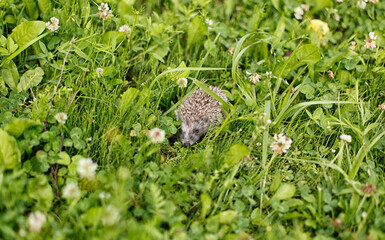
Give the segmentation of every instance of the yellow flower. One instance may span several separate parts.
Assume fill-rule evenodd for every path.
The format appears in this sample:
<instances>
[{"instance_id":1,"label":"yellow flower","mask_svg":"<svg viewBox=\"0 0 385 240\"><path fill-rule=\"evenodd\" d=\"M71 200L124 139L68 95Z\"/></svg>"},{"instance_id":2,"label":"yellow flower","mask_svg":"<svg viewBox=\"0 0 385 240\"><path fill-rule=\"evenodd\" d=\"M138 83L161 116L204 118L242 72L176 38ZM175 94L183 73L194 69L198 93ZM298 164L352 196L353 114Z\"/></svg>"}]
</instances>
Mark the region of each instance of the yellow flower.
<instances>
[{"instance_id":1,"label":"yellow flower","mask_svg":"<svg viewBox=\"0 0 385 240\"><path fill-rule=\"evenodd\" d=\"M317 19L314 19L310 21L310 26L309 24L308 30L313 29L318 35L319 40L320 40L329 32L329 28L327 23Z\"/></svg>"}]
</instances>

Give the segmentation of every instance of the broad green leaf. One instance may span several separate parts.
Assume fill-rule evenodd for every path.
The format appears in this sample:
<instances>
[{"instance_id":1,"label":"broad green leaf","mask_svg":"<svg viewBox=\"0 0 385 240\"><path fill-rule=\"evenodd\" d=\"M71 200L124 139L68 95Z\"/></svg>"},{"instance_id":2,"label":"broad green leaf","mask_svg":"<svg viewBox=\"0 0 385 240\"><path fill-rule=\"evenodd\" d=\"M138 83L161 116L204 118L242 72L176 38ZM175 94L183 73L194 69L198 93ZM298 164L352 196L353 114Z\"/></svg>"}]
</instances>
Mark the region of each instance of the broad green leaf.
<instances>
[{"instance_id":1,"label":"broad green leaf","mask_svg":"<svg viewBox=\"0 0 385 240\"><path fill-rule=\"evenodd\" d=\"M52 206L54 196L53 193L52 188L48 181L47 177L44 175L40 174L35 177L30 179L28 183L27 190L28 196L33 199L37 200L36 206L34 207L40 208L46 211L48 211Z\"/></svg>"},{"instance_id":2,"label":"broad green leaf","mask_svg":"<svg viewBox=\"0 0 385 240\"><path fill-rule=\"evenodd\" d=\"M2 35L0 35L0 46L5 47L7 43L7 38L6 38Z\"/></svg>"},{"instance_id":3,"label":"broad green leaf","mask_svg":"<svg viewBox=\"0 0 385 240\"><path fill-rule=\"evenodd\" d=\"M285 22L285 18L284 14L281 18L275 31L274 34L275 37L273 41L273 45L276 45L281 41L283 33L284 33L286 25Z\"/></svg>"},{"instance_id":4,"label":"broad green leaf","mask_svg":"<svg viewBox=\"0 0 385 240\"><path fill-rule=\"evenodd\" d=\"M42 124L40 123L42 122L29 119L25 119L25 118L22 119L18 118L14 118L11 122L5 125L5 130L10 134L17 138L18 137L22 135L25 130L33 126L37 126Z\"/></svg>"},{"instance_id":5,"label":"broad green leaf","mask_svg":"<svg viewBox=\"0 0 385 240\"><path fill-rule=\"evenodd\" d=\"M27 15L32 19L37 19L39 16L39 11L34 0L23 0L23 2L25 6Z\"/></svg>"},{"instance_id":6,"label":"broad green leaf","mask_svg":"<svg viewBox=\"0 0 385 240\"><path fill-rule=\"evenodd\" d=\"M11 90L16 91L17 89L17 85L19 81L19 74L16 66L14 62L12 61L10 61L5 64L4 65L1 71L2 77L4 81L8 86Z\"/></svg>"},{"instance_id":7,"label":"broad green leaf","mask_svg":"<svg viewBox=\"0 0 385 240\"><path fill-rule=\"evenodd\" d=\"M58 164L67 165L67 167L70 163L70 156L64 151L59 153L58 154L59 160L57 160L57 161Z\"/></svg>"},{"instance_id":8,"label":"broad green leaf","mask_svg":"<svg viewBox=\"0 0 385 240\"><path fill-rule=\"evenodd\" d=\"M299 49L296 53L296 57L298 62L292 67L292 69L296 69L296 68L305 64L311 65L317 63L321 58L320 52L318 47L314 44L306 44L299 48Z\"/></svg>"},{"instance_id":9,"label":"broad green leaf","mask_svg":"<svg viewBox=\"0 0 385 240\"><path fill-rule=\"evenodd\" d=\"M280 9L280 4L281 6L280 1L281 0L272 0L272 3L275 8L279 11Z\"/></svg>"},{"instance_id":10,"label":"broad green leaf","mask_svg":"<svg viewBox=\"0 0 385 240\"><path fill-rule=\"evenodd\" d=\"M16 139L12 136L2 129L0 129L0 170L9 169L14 169L21 161L21 155Z\"/></svg>"},{"instance_id":11,"label":"broad green leaf","mask_svg":"<svg viewBox=\"0 0 385 240\"><path fill-rule=\"evenodd\" d=\"M212 201L211 197L207 194L203 193L200 197L202 206L201 214L201 218L205 218L205 217L209 211L212 205Z\"/></svg>"},{"instance_id":12,"label":"broad green leaf","mask_svg":"<svg viewBox=\"0 0 385 240\"><path fill-rule=\"evenodd\" d=\"M82 130L78 127L76 127L72 129L70 133L70 135L73 140L78 139L80 139L82 136Z\"/></svg>"},{"instance_id":13,"label":"broad green leaf","mask_svg":"<svg viewBox=\"0 0 385 240\"><path fill-rule=\"evenodd\" d=\"M150 52L151 54L151 56L160 61L163 63L164 63L164 59L163 59L168 53L170 49L169 46L168 42L164 42L163 44L160 44L153 42L150 47L150 48L154 49Z\"/></svg>"},{"instance_id":14,"label":"broad green leaf","mask_svg":"<svg viewBox=\"0 0 385 240\"><path fill-rule=\"evenodd\" d=\"M201 41L207 32L209 30L204 22L203 23L202 16L198 15L196 16L195 16L189 26L187 33L188 38L187 39L187 46L189 47L193 44L197 43Z\"/></svg>"},{"instance_id":15,"label":"broad green leaf","mask_svg":"<svg viewBox=\"0 0 385 240\"><path fill-rule=\"evenodd\" d=\"M127 91L123 93L121 100L119 104L119 108L120 114L124 114L130 108L133 103L133 102L138 95L139 94L139 90L135 88L128 88Z\"/></svg>"},{"instance_id":16,"label":"broad green leaf","mask_svg":"<svg viewBox=\"0 0 385 240\"><path fill-rule=\"evenodd\" d=\"M93 208L89 208L88 211L81 215L80 218L83 224L87 226L91 226L98 223L100 220L103 214L103 209L100 207L91 207Z\"/></svg>"},{"instance_id":17,"label":"broad green leaf","mask_svg":"<svg viewBox=\"0 0 385 240\"><path fill-rule=\"evenodd\" d=\"M332 4L331 0L316 0L316 4L315 8L310 11L314 13L318 11L326 8L332 6Z\"/></svg>"},{"instance_id":18,"label":"broad green leaf","mask_svg":"<svg viewBox=\"0 0 385 240\"><path fill-rule=\"evenodd\" d=\"M10 37L8 37L7 44L7 49L9 54L10 54L16 51L18 47L18 44L15 44L12 38Z\"/></svg>"},{"instance_id":19,"label":"broad green leaf","mask_svg":"<svg viewBox=\"0 0 385 240\"><path fill-rule=\"evenodd\" d=\"M31 41L36 38L45 30L46 26L45 22L39 21L30 21L28 22L24 22L15 27L10 35L19 46L20 47L22 47Z\"/></svg>"},{"instance_id":20,"label":"broad green leaf","mask_svg":"<svg viewBox=\"0 0 385 240\"><path fill-rule=\"evenodd\" d=\"M296 189L296 188L293 184L287 183L285 183L280 186L275 194L274 194L273 198L275 198L281 200L288 199L294 196Z\"/></svg>"},{"instance_id":21,"label":"broad green leaf","mask_svg":"<svg viewBox=\"0 0 385 240\"><path fill-rule=\"evenodd\" d=\"M344 70L340 70L337 75L337 78L340 82L344 84L348 84L351 78L351 75L349 71Z\"/></svg>"},{"instance_id":22,"label":"broad green leaf","mask_svg":"<svg viewBox=\"0 0 385 240\"><path fill-rule=\"evenodd\" d=\"M132 7L135 2L135 0L120 0L118 6L119 15L122 16L127 16L131 15L133 9Z\"/></svg>"},{"instance_id":23,"label":"broad green leaf","mask_svg":"<svg viewBox=\"0 0 385 240\"><path fill-rule=\"evenodd\" d=\"M229 210L219 213L219 222L225 224L229 224L233 222L237 216L237 212L233 210Z\"/></svg>"},{"instance_id":24,"label":"broad green leaf","mask_svg":"<svg viewBox=\"0 0 385 240\"><path fill-rule=\"evenodd\" d=\"M45 14L49 14L51 11L51 0L38 0L38 4L40 11L41 12Z\"/></svg>"},{"instance_id":25,"label":"broad green leaf","mask_svg":"<svg viewBox=\"0 0 385 240\"><path fill-rule=\"evenodd\" d=\"M122 32L113 31L109 31L105 33L102 38L102 43L108 45L113 49L115 49L117 45L123 41L125 39L126 35L126 34Z\"/></svg>"},{"instance_id":26,"label":"broad green leaf","mask_svg":"<svg viewBox=\"0 0 385 240\"><path fill-rule=\"evenodd\" d=\"M243 144L242 143L238 143L230 147L230 148L226 154L225 157L225 163L230 167L231 167L239 163L242 159L244 157L250 154L250 150Z\"/></svg>"},{"instance_id":27,"label":"broad green leaf","mask_svg":"<svg viewBox=\"0 0 385 240\"><path fill-rule=\"evenodd\" d=\"M38 85L41 81L43 77L44 73L44 71L39 67L38 67L35 69L26 71L22 76L18 85L17 84L17 88L18 92L25 91L29 89L28 80L31 87L31 88Z\"/></svg>"}]
</instances>

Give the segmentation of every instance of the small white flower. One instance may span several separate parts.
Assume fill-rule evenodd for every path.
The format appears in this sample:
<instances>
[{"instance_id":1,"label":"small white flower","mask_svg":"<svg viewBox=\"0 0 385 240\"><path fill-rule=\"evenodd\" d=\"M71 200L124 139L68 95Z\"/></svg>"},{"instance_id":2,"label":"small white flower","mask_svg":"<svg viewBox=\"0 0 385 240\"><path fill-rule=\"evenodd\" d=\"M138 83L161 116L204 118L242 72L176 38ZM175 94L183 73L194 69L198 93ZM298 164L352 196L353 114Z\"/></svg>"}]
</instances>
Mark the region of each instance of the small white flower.
<instances>
[{"instance_id":1,"label":"small white flower","mask_svg":"<svg viewBox=\"0 0 385 240\"><path fill-rule=\"evenodd\" d=\"M369 48L367 49L376 48L376 42L374 40L370 39L366 40L365 41L364 47Z\"/></svg>"},{"instance_id":2,"label":"small white flower","mask_svg":"<svg viewBox=\"0 0 385 240\"><path fill-rule=\"evenodd\" d=\"M270 78L272 74L271 70L270 72L266 72L266 76L269 77L270 75Z\"/></svg>"},{"instance_id":3,"label":"small white flower","mask_svg":"<svg viewBox=\"0 0 385 240\"><path fill-rule=\"evenodd\" d=\"M205 19L207 25L212 26L213 24L213 20L212 20L208 18Z\"/></svg>"},{"instance_id":4,"label":"small white flower","mask_svg":"<svg viewBox=\"0 0 385 240\"><path fill-rule=\"evenodd\" d=\"M327 73L327 74L329 77L334 79L334 74L332 70L328 70Z\"/></svg>"},{"instance_id":5,"label":"small white flower","mask_svg":"<svg viewBox=\"0 0 385 240\"><path fill-rule=\"evenodd\" d=\"M153 128L155 129L150 130L149 135L150 138L152 143L162 143L165 139L165 131L161 129L157 128Z\"/></svg>"},{"instance_id":6,"label":"small white flower","mask_svg":"<svg viewBox=\"0 0 385 240\"><path fill-rule=\"evenodd\" d=\"M273 123L272 122L269 118L266 123L269 124Z\"/></svg>"},{"instance_id":7,"label":"small white flower","mask_svg":"<svg viewBox=\"0 0 385 240\"><path fill-rule=\"evenodd\" d=\"M354 41L352 41L350 47L349 45L348 49L353 51L354 50L356 46L356 42Z\"/></svg>"},{"instance_id":8,"label":"small white flower","mask_svg":"<svg viewBox=\"0 0 385 240\"><path fill-rule=\"evenodd\" d=\"M103 225L106 226L110 226L115 224L119 220L120 216L119 212L117 208L111 205L109 205L105 208L104 213L104 215L101 220Z\"/></svg>"},{"instance_id":9,"label":"small white flower","mask_svg":"<svg viewBox=\"0 0 385 240\"><path fill-rule=\"evenodd\" d=\"M32 232L40 232L44 223L46 222L46 216L42 213L40 211L36 211L31 213L30 214L28 218L28 221L27 221L29 229Z\"/></svg>"},{"instance_id":10,"label":"small white flower","mask_svg":"<svg viewBox=\"0 0 385 240\"><path fill-rule=\"evenodd\" d=\"M362 218L366 218L367 216L367 214L364 210L361 215Z\"/></svg>"},{"instance_id":11,"label":"small white flower","mask_svg":"<svg viewBox=\"0 0 385 240\"><path fill-rule=\"evenodd\" d=\"M211 27L213 24L213 20L206 18L206 21L205 19L207 26L208 24L208 30L211 30L213 28Z\"/></svg>"},{"instance_id":12,"label":"small white flower","mask_svg":"<svg viewBox=\"0 0 385 240\"><path fill-rule=\"evenodd\" d=\"M260 81L261 76L257 73L254 73L249 76L249 80L254 83L256 83Z\"/></svg>"},{"instance_id":13,"label":"small white flower","mask_svg":"<svg viewBox=\"0 0 385 240\"><path fill-rule=\"evenodd\" d=\"M334 14L333 18L337 21L340 21L340 15L338 14Z\"/></svg>"},{"instance_id":14,"label":"small white flower","mask_svg":"<svg viewBox=\"0 0 385 240\"><path fill-rule=\"evenodd\" d=\"M301 20L303 16L304 13L303 8L299 7L296 7L294 10L294 15L296 19Z\"/></svg>"},{"instance_id":15,"label":"small white flower","mask_svg":"<svg viewBox=\"0 0 385 240\"><path fill-rule=\"evenodd\" d=\"M84 158L80 159L77 167L77 171L81 179L82 178L93 179L95 176L97 167L97 163L94 163L91 158Z\"/></svg>"},{"instance_id":16,"label":"small white flower","mask_svg":"<svg viewBox=\"0 0 385 240\"><path fill-rule=\"evenodd\" d=\"M365 0L358 0L357 3L357 5L355 5L359 8L364 9L366 8L366 1L368 0L363 1Z\"/></svg>"},{"instance_id":17,"label":"small white flower","mask_svg":"<svg viewBox=\"0 0 385 240\"><path fill-rule=\"evenodd\" d=\"M370 0L369 1L371 4L375 4L379 2L379 0Z\"/></svg>"},{"instance_id":18,"label":"small white flower","mask_svg":"<svg viewBox=\"0 0 385 240\"><path fill-rule=\"evenodd\" d=\"M52 17L46 24L47 29L51 31L51 32L55 32L56 31L60 28L59 24L59 20L55 17Z\"/></svg>"},{"instance_id":19,"label":"small white flower","mask_svg":"<svg viewBox=\"0 0 385 240\"><path fill-rule=\"evenodd\" d=\"M59 124L65 124L68 117L67 117L66 113L62 112L60 112L56 114L55 117L55 118Z\"/></svg>"},{"instance_id":20,"label":"small white flower","mask_svg":"<svg viewBox=\"0 0 385 240\"><path fill-rule=\"evenodd\" d=\"M340 139L346 142L351 142L352 140L352 139L351 135L345 134L341 134L340 137Z\"/></svg>"},{"instance_id":21,"label":"small white flower","mask_svg":"<svg viewBox=\"0 0 385 240\"><path fill-rule=\"evenodd\" d=\"M256 143L257 146L261 146L262 144L259 142Z\"/></svg>"},{"instance_id":22,"label":"small white flower","mask_svg":"<svg viewBox=\"0 0 385 240\"><path fill-rule=\"evenodd\" d=\"M97 68L95 72L97 77L100 78L104 73L104 69L102 68Z\"/></svg>"},{"instance_id":23,"label":"small white flower","mask_svg":"<svg viewBox=\"0 0 385 240\"><path fill-rule=\"evenodd\" d=\"M379 105L379 110L384 111L385 111L385 103Z\"/></svg>"},{"instance_id":24,"label":"small white flower","mask_svg":"<svg viewBox=\"0 0 385 240\"><path fill-rule=\"evenodd\" d=\"M278 135L276 134L274 135L274 139L277 141L270 145L270 147L275 153L280 154L286 153L289 148L291 147L292 141L291 139L285 136L282 133Z\"/></svg>"},{"instance_id":25,"label":"small white flower","mask_svg":"<svg viewBox=\"0 0 385 240\"><path fill-rule=\"evenodd\" d=\"M101 4L98 8L99 12L97 13L98 17L102 19L103 20L108 20L106 19L111 18L113 17L112 10L110 10L108 4L106 3L101 3Z\"/></svg>"},{"instance_id":26,"label":"small white flower","mask_svg":"<svg viewBox=\"0 0 385 240\"><path fill-rule=\"evenodd\" d=\"M76 198L80 196L80 190L77 184L75 183L68 183L63 189L63 197L66 199L72 199Z\"/></svg>"},{"instance_id":27,"label":"small white flower","mask_svg":"<svg viewBox=\"0 0 385 240\"><path fill-rule=\"evenodd\" d=\"M177 81L177 85L181 88L183 88L187 87L188 80L186 78L182 77L183 78L179 78Z\"/></svg>"},{"instance_id":28,"label":"small white flower","mask_svg":"<svg viewBox=\"0 0 385 240\"><path fill-rule=\"evenodd\" d=\"M126 34L127 37L128 39L131 33L131 29L128 25L124 25L120 27L118 31L121 32L127 33Z\"/></svg>"},{"instance_id":29,"label":"small white flower","mask_svg":"<svg viewBox=\"0 0 385 240\"><path fill-rule=\"evenodd\" d=\"M376 40L377 38L377 37L374 32L370 32L369 34L369 38L373 40Z\"/></svg>"},{"instance_id":30,"label":"small white flower","mask_svg":"<svg viewBox=\"0 0 385 240\"><path fill-rule=\"evenodd\" d=\"M112 196L111 195L110 193L100 192L99 194L99 198L102 199L108 199Z\"/></svg>"},{"instance_id":31,"label":"small white flower","mask_svg":"<svg viewBox=\"0 0 385 240\"><path fill-rule=\"evenodd\" d=\"M331 152L334 153L337 151L335 149L331 149Z\"/></svg>"},{"instance_id":32,"label":"small white flower","mask_svg":"<svg viewBox=\"0 0 385 240\"><path fill-rule=\"evenodd\" d=\"M24 238L27 234L26 230L24 228L20 228L18 234L22 237Z\"/></svg>"},{"instance_id":33,"label":"small white flower","mask_svg":"<svg viewBox=\"0 0 385 240\"><path fill-rule=\"evenodd\" d=\"M309 11L309 5L307 4L301 4L301 8L305 11Z\"/></svg>"},{"instance_id":34,"label":"small white flower","mask_svg":"<svg viewBox=\"0 0 385 240\"><path fill-rule=\"evenodd\" d=\"M88 140L90 143L92 141L92 137L89 137Z\"/></svg>"}]
</instances>

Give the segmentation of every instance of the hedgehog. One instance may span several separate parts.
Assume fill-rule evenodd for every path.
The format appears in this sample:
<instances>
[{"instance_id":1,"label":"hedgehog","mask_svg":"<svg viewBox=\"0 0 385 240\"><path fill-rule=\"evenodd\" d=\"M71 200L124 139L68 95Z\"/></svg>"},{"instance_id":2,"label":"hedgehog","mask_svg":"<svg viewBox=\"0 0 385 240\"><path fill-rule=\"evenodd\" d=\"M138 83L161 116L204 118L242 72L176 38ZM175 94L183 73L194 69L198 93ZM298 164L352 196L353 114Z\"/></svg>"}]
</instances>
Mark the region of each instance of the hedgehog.
<instances>
[{"instance_id":1,"label":"hedgehog","mask_svg":"<svg viewBox=\"0 0 385 240\"><path fill-rule=\"evenodd\" d=\"M181 128L180 138L182 143L186 146L190 146L197 142L202 136L206 133L210 126L214 125L222 121L223 117L223 113L220 102L216 100L204 91L202 89L198 89L190 95L187 99L182 102L180 109L178 108L175 112L177 122L180 119L182 121ZM226 102L228 102L228 99L221 89L213 86L209 86L209 89L219 96L222 99ZM179 117L179 110L180 112L180 118Z\"/></svg>"}]
</instances>

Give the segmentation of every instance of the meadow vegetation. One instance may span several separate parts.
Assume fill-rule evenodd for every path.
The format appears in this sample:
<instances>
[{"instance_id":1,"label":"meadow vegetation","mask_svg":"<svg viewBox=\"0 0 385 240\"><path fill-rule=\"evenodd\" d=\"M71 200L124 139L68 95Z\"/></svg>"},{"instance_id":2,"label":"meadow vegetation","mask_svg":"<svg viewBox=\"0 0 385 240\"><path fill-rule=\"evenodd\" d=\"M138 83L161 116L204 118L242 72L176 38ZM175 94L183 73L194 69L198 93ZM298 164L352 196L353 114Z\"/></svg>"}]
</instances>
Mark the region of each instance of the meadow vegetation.
<instances>
[{"instance_id":1,"label":"meadow vegetation","mask_svg":"<svg viewBox=\"0 0 385 240\"><path fill-rule=\"evenodd\" d=\"M376 0L164 0L111 0L106 2L83 0L2 0L0 4L0 239L326 239L385 239L384 121L385 101L385 27L384 23L385 2ZM174 112L184 99L199 87L217 99L216 95L208 90L209 85L221 87L229 100L228 104L223 102L224 117L222 123L210 128L204 138L193 146L187 147L180 142L178 134L181 121L176 121Z\"/></svg>"}]
</instances>

